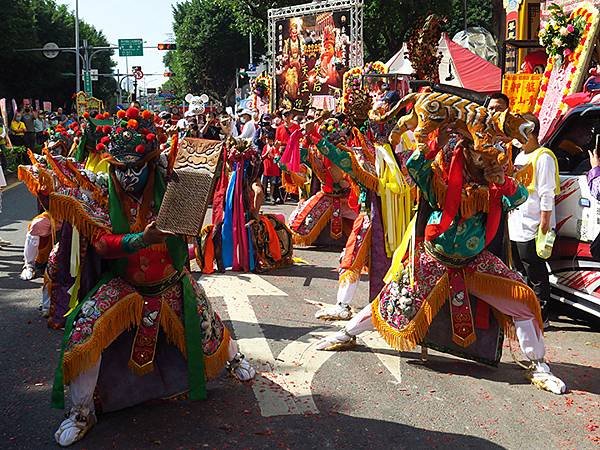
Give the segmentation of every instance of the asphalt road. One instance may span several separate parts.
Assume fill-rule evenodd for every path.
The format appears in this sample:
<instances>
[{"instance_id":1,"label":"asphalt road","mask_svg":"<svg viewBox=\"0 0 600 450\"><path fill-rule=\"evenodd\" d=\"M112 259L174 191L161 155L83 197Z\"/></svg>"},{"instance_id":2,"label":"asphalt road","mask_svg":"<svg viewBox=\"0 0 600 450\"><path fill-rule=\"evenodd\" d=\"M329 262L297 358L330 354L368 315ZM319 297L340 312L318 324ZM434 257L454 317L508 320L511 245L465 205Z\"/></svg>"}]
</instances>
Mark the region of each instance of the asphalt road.
<instances>
[{"instance_id":1,"label":"asphalt road","mask_svg":"<svg viewBox=\"0 0 600 450\"><path fill-rule=\"evenodd\" d=\"M314 351L314 339L334 330L339 324L324 324L314 319L317 302L335 303L337 251L320 249L295 252L305 262L265 276L231 274L201 279L216 307L236 333L244 353L256 359L262 374L253 385L238 383L226 375L210 383L208 401L160 401L101 416L97 427L76 448L98 449L115 448L220 448L303 448L393 449L408 448L548 448L598 448L600 441L600 335L597 328L562 314L547 333L548 358L555 373L565 380L571 391L563 397L537 390L526 382L522 370L513 363L506 345L501 367L494 369L433 352L428 362L421 365L417 353L398 353L386 347L372 334L353 351L326 355ZM37 311L41 281L23 282L18 278L22 262L22 245L27 224L34 214L35 202L22 185L4 192L4 211L0 216L0 236L13 242L13 246L0 248L0 449L56 448L51 435L62 418L62 412L49 408L51 383L62 332L49 330ZM359 306L367 304L367 284L362 282L357 297ZM288 205L276 209L286 213L292 208Z\"/></svg>"}]
</instances>

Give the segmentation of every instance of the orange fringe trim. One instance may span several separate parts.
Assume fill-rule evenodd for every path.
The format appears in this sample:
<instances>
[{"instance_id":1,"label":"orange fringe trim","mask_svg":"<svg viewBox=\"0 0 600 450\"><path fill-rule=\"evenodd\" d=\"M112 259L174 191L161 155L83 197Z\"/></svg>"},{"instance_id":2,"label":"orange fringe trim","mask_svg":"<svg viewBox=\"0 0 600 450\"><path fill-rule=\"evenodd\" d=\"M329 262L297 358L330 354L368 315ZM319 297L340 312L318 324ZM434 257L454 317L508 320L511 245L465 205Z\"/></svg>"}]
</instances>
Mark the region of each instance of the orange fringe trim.
<instances>
[{"instance_id":1,"label":"orange fringe trim","mask_svg":"<svg viewBox=\"0 0 600 450\"><path fill-rule=\"evenodd\" d=\"M83 188L91 192L92 196L96 202L106 207L108 204L108 197L104 195L101 189L81 174L73 162L66 160L66 164L67 166L74 176L78 184Z\"/></svg>"},{"instance_id":2,"label":"orange fringe trim","mask_svg":"<svg viewBox=\"0 0 600 450\"><path fill-rule=\"evenodd\" d=\"M333 209L331 206L317 221L315 225L309 233L305 235L301 235L292 230L291 231L293 239L293 244L297 246L303 247L307 247L313 244L318 237L328 224L332 215Z\"/></svg>"},{"instance_id":3,"label":"orange fringe trim","mask_svg":"<svg viewBox=\"0 0 600 450\"><path fill-rule=\"evenodd\" d=\"M168 305L164 304L160 318L160 324L163 331L165 332L168 342L176 346L187 359L184 327L179 318ZM229 359L229 354L228 350L231 337L229 330L225 326L223 332L223 337L218 349L211 355L205 355L204 359L205 367L205 373L208 380L213 379L219 376Z\"/></svg>"},{"instance_id":4,"label":"orange fringe trim","mask_svg":"<svg viewBox=\"0 0 600 450\"><path fill-rule=\"evenodd\" d=\"M97 222L90 217L78 200L74 198L58 194L50 194L50 205L49 210L54 220L61 221L67 221L77 228L82 235L90 241L94 241L99 234L106 233L112 231L104 224Z\"/></svg>"},{"instance_id":5,"label":"orange fringe trim","mask_svg":"<svg viewBox=\"0 0 600 450\"><path fill-rule=\"evenodd\" d=\"M489 208L489 192L488 188L483 186L476 188L464 188L462 193L460 209L461 216L466 219L467 219L480 212L487 213ZM435 197L438 204L442 209L445 204L445 201L448 188L447 184L441 177L434 173L432 177L432 186Z\"/></svg>"},{"instance_id":6,"label":"orange fringe trim","mask_svg":"<svg viewBox=\"0 0 600 450\"><path fill-rule=\"evenodd\" d=\"M19 165L17 173L18 178L27 188L31 194L36 195L41 190L41 186L39 181L30 171L27 166Z\"/></svg>"},{"instance_id":7,"label":"orange fringe trim","mask_svg":"<svg viewBox=\"0 0 600 450\"><path fill-rule=\"evenodd\" d=\"M487 295L509 299L525 304L534 314L536 320L540 330L543 330L543 323L539 301L531 288L524 284L501 277L484 273L470 272L465 272L465 283L470 292L473 288ZM501 318L503 326L510 333L509 324L513 322L510 318L505 319Z\"/></svg>"},{"instance_id":8,"label":"orange fringe trim","mask_svg":"<svg viewBox=\"0 0 600 450\"><path fill-rule=\"evenodd\" d=\"M137 293L132 293L122 298L99 318L94 325L94 330L92 335L86 342L76 345L70 350L65 353L63 362L64 382L66 385L80 374L93 366L99 359L104 349L108 347L114 340L126 330L138 325L141 321L143 308L143 297Z\"/></svg>"},{"instance_id":9,"label":"orange fringe trim","mask_svg":"<svg viewBox=\"0 0 600 450\"><path fill-rule=\"evenodd\" d=\"M370 253L371 241L371 227L365 235L358 252L350 267L344 270L344 271L339 278L339 284L351 284L359 281L363 269L367 264Z\"/></svg>"},{"instance_id":10,"label":"orange fringe trim","mask_svg":"<svg viewBox=\"0 0 600 450\"><path fill-rule=\"evenodd\" d=\"M420 344L427 334L429 328L434 318L450 296L450 287L448 275L444 274L443 276L433 289L413 319L401 331L390 326L382 317L379 311L379 307L380 301L378 296L372 303L372 321L375 327L387 343L393 348L400 351L410 351Z\"/></svg>"},{"instance_id":11,"label":"orange fringe trim","mask_svg":"<svg viewBox=\"0 0 600 450\"><path fill-rule=\"evenodd\" d=\"M47 148L45 148L42 150L49 164L52 168L54 174L62 185L66 187L74 188L77 186L75 182L68 177L68 175L63 172L61 168L57 163L53 156Z\"/></svg>"}]
</instances>

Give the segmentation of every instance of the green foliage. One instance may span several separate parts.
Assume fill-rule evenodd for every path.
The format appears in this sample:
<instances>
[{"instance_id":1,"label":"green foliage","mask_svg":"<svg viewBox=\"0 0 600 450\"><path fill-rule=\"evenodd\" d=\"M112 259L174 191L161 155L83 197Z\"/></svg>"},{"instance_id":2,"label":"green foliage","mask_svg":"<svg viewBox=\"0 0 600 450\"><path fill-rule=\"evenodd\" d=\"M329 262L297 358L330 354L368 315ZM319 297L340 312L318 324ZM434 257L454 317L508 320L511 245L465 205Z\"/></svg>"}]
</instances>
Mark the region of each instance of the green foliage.
<instances>
[{"instance_id":1,"label":"green foliage","mask_svg":"<svg viewBox=\"0 0 600 450\"><path fill-rule=\"evenodd\" d=\"M14 49L39 48L48 42L56 42L59 46L73 47L75 22L73 14L63 5L58 6L54 0L12 0L2 2L2 38L0 42L0 97L15 98L19 103L22 98L29 98L52 101L55 106L65 106L70 102L75 89L75 57L73 53L62 53L53 60L46 59L40 52L14 52ZM80 40L88 39L90 45L101 46L109 46L106 37L92 26L80 20ZM94 82L94 95L99 98L106 99L113 96L116 89L116 82L111 78L101 77L99 81ZM101 52L94 57L92 64L101 73L111 73L114 65L111 59L111 52Z\"/></svg>"},{"instance_id":2,"label":"green foliage","mask_svg":"<svg viewBox=\"0 0 600 450\"><path fill-rule=\"evenodd\" d=\"M231 95L235 82L235 68L247 66L248 58L248 33L253 32L255 55L264 54L268 38L267 25L268 9L303 4L309 0L188 0L173 7L174 28L178 49L165 56L165 62L176 75L165 84L162 88L173 90L180 98L188 92L198 93L207 92L222 97ZM418 19L434 13L448 18L447 28L451 35L462 29L464 25L463 0L365 0L364 13L364 44L366 61L387 60L399 49ZM492 7L490 0L467 0L469 26L479 25L491 29Z\"/></svg>"},{"instance_id":3,"label":"green foliage","mask_svg":"<svg viewBox=\"0 0 600 450\"><path fill-rule=\"evenodd\" d=\"M8 173L15 173L17 170L19 165L23 163L27 149L23 146L13 146L12 148L4 147L1 149L6 158L7 167L3 169Z\"/></svg>"},{"instance_id":4,"label":"green foliage","mask_svg":"<svg viewBox=\"0 0 600 450\"><path fill-rule=\"evenodd\" d=\"M488 0L467 0L467 27L480 26L486 28L488 31L493 32L492 19L493 7L493 3ZM452 0L452 10L449 16L449 22L447 28L447 32L451 38L458 32L464 30L464 0Z\"/></svg>"}]
</instances>

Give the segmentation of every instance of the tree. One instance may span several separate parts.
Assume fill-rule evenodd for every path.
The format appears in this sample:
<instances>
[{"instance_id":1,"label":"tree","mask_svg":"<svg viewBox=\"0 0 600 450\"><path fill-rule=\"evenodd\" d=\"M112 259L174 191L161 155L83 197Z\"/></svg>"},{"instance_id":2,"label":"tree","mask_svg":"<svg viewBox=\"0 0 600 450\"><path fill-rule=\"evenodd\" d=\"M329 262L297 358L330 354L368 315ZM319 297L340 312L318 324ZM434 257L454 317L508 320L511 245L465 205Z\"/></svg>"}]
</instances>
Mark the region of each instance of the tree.
<instances>
[{"instance_id":1,"label":"tree","mask_svg":"<svg viewBox=\"0 0 600 450\"><path fill-rule=\"evenodd\" d=\"M254 0L189 0L173 7L174 28L178 46L177 50L169 53L164 61L177 75L165 85L181 96L185 92L210 92L223 96L230 94L235 83L235 69L246 65L248 58L246 41L249 33L253 33L256 55L264 54L268 38L267 21L269 9L302 4L308 0L271 0L258 2ZM404 0L400 3L388 0L365 0L364 13L364 45L366 61L386 60L399 50L417 20L432 13L449 17L448 28L451 34L463 28L463 0ZM492 13L492 8L488 0L468 0L468 25L480 25L490 29Z\"/></svg>"},{"instance_id":2,"label":"tree","mask_svg":"<svg viewBox=\"0 0 600 450\"><path fill-rule=\"evenodd\" d=\"M206 93L222 98L232 94L234 89L236 69L247 64L249 54L247 37L240 33L234 25L234 19L230 10L223 8L219 0L189 0L173 7L174 31L177 43L177 51L169 52L165 57L165 62L175 75L164 88L172 87L180 97L189 92L197 94Z\"/></svg>"},{"instance_id":3,"label":"tree","mask_svg":"<svg viewBox=\"0 0 600 450\"><path fill-rule=\"evenodd\" d=\"M52 101L54 105L68 105L74 92L75 61L73 53L65 53L52 60L48 60L39 52L14 52L15 49L42 47L46 42L56 42L59 46L72 47L75 23L74 17L64 5L58 6L54 0L13 0L3 3L3 37L0 41L0 65L3 69L0 73L0 97L14 98L18 100L29 98ZM87 23L80 21L80 35L82 40L87 39L91 45L107 46L108 42L103 34ZM116 84L112 78L102 78L94 84L94 94L100 98L107 99L115 94ZM111 73L114 65L108 52L95 55L93 66L103 73Z\"/></svg>"}]
</instances>

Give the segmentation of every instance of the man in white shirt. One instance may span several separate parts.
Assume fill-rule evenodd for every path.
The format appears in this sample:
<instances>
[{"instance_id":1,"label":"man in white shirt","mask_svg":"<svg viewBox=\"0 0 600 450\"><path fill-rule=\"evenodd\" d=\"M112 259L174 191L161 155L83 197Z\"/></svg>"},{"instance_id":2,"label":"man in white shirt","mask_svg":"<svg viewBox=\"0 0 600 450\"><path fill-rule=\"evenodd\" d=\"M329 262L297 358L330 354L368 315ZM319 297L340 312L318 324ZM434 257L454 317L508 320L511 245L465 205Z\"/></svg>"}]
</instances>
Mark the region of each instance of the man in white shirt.
<instances>
[{"instance_id":1,"label":"man in white shirt","mask_svg":"<svg viewBox=\"0 0 600 450\"><path fill-rule=\"evenodd\" d=\"M535 116L527 114L523 117L536 125L534 130L518 155L515 160L515 167L519 168L531 163L533 167L533 179L528 187L529 195L527 201L509 214L508 224L514 262L517 269L526 275L529 284L539 298L545 325L548 324L547 304L550 298L550 288L548 271L544 260L537 255L535 238L539 227L544 234L555 227L555 195L559 188L558 182L558 169L556 159L550 150L540 146L538 141L539 121Z\"/></svg>"},{"instance_id":2,"label":"man in white shirt","mask_svg":"<svg viewBox=\"0 0 600 450\"><path fill-rule=\"evenodd\" d=\"M253 112L248 109L244 109L240 115L240 120L243 125L241 133L239 137L241 139L253 139L256 129L255 122L253 119Z\"/></svg>"}]
</instances>

